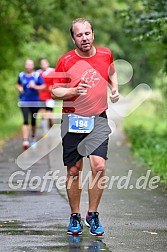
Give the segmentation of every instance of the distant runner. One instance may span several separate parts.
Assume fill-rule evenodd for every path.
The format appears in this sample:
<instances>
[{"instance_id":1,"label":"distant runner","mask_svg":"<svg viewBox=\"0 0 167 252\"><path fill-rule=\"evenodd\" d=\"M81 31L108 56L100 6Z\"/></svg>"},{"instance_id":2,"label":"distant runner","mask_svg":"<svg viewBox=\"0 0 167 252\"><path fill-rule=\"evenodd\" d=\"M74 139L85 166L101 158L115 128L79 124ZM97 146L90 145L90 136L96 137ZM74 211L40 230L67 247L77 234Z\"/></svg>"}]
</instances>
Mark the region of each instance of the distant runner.
<instances>
[{"instance_id":1,"label":"distant runner","mask_svg":"<svg viewBox=\"0 0 167 252\"><path fill-rule=\"evenodd\" d=\"M20 106L23 116L23 124L22 128L23 140L23 148L26 149L31 145L29 144L33 145L36 141L36 135L35 137L36 129L36 119L33 115L38 112L40 105L39 92L37 91L44 89L46 86L43 79L40 75L39 73L34 71L34 61L28 58L25 62L25 72L23 72L19 73L17 82L16 87L19 92L19 100ZM29 115L31 118L31 137L30 139L29 132Z\"/></svg>"},{"instance_id":2,"label":"distant runner","mask_svg":"<svg viewBox=\"0 0 167 252\"><path fill-rule=\"evenodd\" d=\"M41 69L38 70L38 71L45 81L46 87L45 89L40 91L39 93L40 99L42 103L42 107L39 112L40 112L42 118L41 120L41 124L44 137L48 132L49 128L51 128L53 124L52 115L53 109L55 105L55 101L52 99L50 91L51 89L52 84L53 84L51 79L45 78L46 75L55 70L54 69L54 68L49 67L49 63L47 59L46 58L42 58L40 61L40 65Z\"/></svg>"}]
</instances>

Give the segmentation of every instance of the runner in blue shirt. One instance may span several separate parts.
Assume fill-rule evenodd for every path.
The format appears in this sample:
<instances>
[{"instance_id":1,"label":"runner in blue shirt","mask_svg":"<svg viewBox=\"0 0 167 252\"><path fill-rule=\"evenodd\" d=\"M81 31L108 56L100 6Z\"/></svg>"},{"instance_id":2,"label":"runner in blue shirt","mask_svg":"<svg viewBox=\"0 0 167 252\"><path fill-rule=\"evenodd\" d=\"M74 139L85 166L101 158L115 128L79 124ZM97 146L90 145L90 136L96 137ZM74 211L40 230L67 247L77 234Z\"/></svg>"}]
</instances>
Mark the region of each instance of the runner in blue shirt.
<instances>
[{"instance_id":1,"label":"runner in blue shirt","mask_svg":"<svg viewBox=\"0 0 167 252\"><path fill-rule=\"evenodd\" d=\"M26 149L29 147L29 114L31 117L31 121L32 135L31 144L35 143L36 120L36 119L33 115L38 112L38 110L40 107L40 102L38 90L42 90L46 88L43 78L42 78L39 73L34 71L34 61L28 58L25 62L25 72L23 72L19 73L17 82L16 87L19 92L19 103L23 116L23 124L22 128L23 140L23 148Z\"/></svg>"}]
</instances>

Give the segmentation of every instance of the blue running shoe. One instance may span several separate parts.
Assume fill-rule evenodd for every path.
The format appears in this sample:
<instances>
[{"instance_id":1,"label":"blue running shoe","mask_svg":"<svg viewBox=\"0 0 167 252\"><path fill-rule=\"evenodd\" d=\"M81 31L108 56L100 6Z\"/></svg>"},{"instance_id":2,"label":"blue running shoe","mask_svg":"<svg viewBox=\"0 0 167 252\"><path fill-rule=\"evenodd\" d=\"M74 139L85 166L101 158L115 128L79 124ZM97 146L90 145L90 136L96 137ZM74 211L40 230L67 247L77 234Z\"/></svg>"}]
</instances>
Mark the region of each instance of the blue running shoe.
<instances>
[{"instance_id":1,"label":"blue running shoe","mask_svg":"<svg viewBox=\"0 0 167 252\"><path fill-rule=\"evenodd\" d=\"M34 148L36 147L36 143L37 143L35 138L33 136L30 142L30 146Z\"/></svg>"},{"instance_id":2,"label":"blue running shoe","mask_svg":"<svg viewBox=\"0 0 167 252\"><path fill-rule=\"evenodd\" d=\"M81 219L81 215L78 213L73 213L72 215L71 213L70 222L70 223L68 227L67 233L71 235L78 235L82 234L83 224L82 226Z\"/></svg>"},{"instance_id":3,"label":"blue running shoe","mask_svg":"<svg viewBox=\"0 0 167 252\"><path fill-rule=\"evenodd\" d=\"M105 232L104 234L104 230L99 220L99 213L97 212L93 212L89 213L88 211L85 222L86 226L88 226L90 229L90 234L94 236L104 236Z\"/></svg>"}]
</instances>

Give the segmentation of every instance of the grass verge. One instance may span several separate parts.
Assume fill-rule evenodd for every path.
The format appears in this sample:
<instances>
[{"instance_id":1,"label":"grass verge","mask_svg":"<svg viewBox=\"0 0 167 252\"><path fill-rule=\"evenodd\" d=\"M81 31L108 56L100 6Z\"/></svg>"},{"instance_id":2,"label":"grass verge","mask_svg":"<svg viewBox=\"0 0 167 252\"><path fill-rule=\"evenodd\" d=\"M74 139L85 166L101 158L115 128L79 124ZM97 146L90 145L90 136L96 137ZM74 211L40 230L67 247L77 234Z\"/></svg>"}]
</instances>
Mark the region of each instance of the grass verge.
<instances>
[{"instance_id":1,"label":"grass verge","mask_svg":"<svg viewBox=\"0 0 167 252\"><path fill-rule=\"evenodd\" d=\"M123 125L126 133L128 137L132 144L132 150L134 154L138 157L140 161L150 167L153 173L159 175L161 178L161 183L167 183L167 139L167 124L165 116L166 112L165 113L166 108L162 103L161 105L152 100L149 100L144 103L128 117L124 121Z\"/></svg>"},{"instance_id":2,"label":"grass verge","mask_svg":"<svg viewBox=\"0 0 167 252\"><path fill-rule=\"evenodd\" d=\"M17 112L13 115L11 116L7 119L0 119L0 126L1 124L0 129L1 127L0 134L0 146L2 146L4 142L4 141L8 139L14 135L18 132L19 132L21 128L22 118L20 113L19 111Z\"/></svg>"}]
</instances>

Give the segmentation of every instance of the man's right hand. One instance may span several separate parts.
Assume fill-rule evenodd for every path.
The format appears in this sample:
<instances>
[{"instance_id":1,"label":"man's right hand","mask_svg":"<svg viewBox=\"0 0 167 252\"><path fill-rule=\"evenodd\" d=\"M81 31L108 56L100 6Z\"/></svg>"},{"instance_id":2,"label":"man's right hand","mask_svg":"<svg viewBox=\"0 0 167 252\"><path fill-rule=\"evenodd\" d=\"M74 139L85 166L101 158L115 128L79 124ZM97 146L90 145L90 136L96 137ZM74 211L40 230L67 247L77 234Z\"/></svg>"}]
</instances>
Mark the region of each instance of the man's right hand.
<instances>
[{"instance_id":1,"label":"man's right hand","mask_svg":"<svg viewBox=\"0 0 167 252\"><path fill-rule=\"evenodd\" d=\"M52 99L56 100L57 99L62 100L60 99L64 100L67 100L72 98L75 97L82 95L86 95L87 93L87 89L91 87L91 86L87 84L82 80L81 81L77 87L69 88L51 88L51 95Z\"/></svg>"},{"instance_id":2,"label":"man's right hand","mask_svg":"<svg viewBox=\"0 0 167 252\"><path fill-rule=\"evenodd\" d=\"M87 93L87 89L91 87L91 86L87 84L84 80L81 79L81 81L77 87L76 88L76 95L86 95Z\"/></svg>"}]
</instances>

